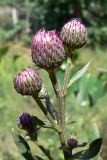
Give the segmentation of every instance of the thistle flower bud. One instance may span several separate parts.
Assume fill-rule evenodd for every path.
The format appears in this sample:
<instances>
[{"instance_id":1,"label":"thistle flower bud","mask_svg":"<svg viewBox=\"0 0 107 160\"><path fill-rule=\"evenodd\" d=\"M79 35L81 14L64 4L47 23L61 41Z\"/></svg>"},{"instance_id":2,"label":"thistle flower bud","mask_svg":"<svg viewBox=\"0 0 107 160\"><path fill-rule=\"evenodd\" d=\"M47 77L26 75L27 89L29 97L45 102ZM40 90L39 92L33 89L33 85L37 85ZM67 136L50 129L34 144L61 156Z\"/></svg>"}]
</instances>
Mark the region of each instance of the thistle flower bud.
<instances>
[{"instance_id":1,"label":"thistle flower bud","mask_svg":"<svg viewBox=\"0 0 107 160\"><path fill-rule=\"evenodd\" d=\"M61 41L58 37L55 31L47 31L47 32L44 30L39 30L34 37L32 41L31 47L32 57L33 60L36 65L41 68L48 69L52 69L59 66L60 64L61 66L61 64L65 58L65 53L63 45Z\"/></svg>"},{"instance_id":2,"label":"thistle flower bud","mask_svg":"<svg viewBox=\"0 0 107 160\"><path fill-rule=\"evenodd\" d=\"M19 74L18 73L14 79L13 84L14 82L14 87L19 94L24 95L30 95L38 93L41 89L42 87L42 80L39 75L37 71L38 70L34 70L29 67L27 69L23 69Z\"/></svg>"},{"instance_id":3,"label":"thistle flower bud","mask_svg":"<svg viewBox=\"0 0 107 160\"><path fill-rule=\"evenodd\" d=\"M31 115L27 113L22 113L18 116L17 120L17 124L20 129L23 129L28 131L32 131L33 129L33 120Z\"/></svg>"},{"instance_id":4,"label":"thistle flower bud","mask_svg":"<svg viewBox=\"0 0 107 160\"><path fill-rule=\"evenodd\" d=\"M76 19L73 19L71 20L63 26L62 31L61 29L60 37L62 41L64 44L65 45L69 48L73 50L76 49L83 47L85 45L87 41L87 31L86 27L82 24L80 20Z\"/></svg>"},{"instance_id":5,"label":"thistle flower bud","mask_svg":"<svg viewBox=\"0 0 107 160\"><path fill-rule=\"evenodd\" d=\"M78 141L74 138L69 138L67 141L67 145L72 149L78 146Z\"/></svg>"}]
</instances>

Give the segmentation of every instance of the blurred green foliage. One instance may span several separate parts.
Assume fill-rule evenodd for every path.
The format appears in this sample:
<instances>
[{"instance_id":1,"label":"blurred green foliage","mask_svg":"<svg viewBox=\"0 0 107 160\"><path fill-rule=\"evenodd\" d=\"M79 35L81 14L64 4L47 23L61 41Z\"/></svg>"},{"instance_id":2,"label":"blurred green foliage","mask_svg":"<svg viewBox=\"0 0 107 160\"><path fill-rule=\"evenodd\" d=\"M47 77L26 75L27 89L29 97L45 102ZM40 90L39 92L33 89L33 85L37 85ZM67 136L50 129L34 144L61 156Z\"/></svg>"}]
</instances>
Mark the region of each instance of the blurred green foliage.
<instances>
[{"instance_id":1,"label":"blurred green foliage","mask_svg":"<svg viewBox=\"0 0 107 160\"><path fill-rule=\"evenodd\" d=\"M18 26L17 24L12 26L12 18L11 20L10 17L12 16L4 16L9 18L8 19L8 21L10 19L10 23L9 21L7 26L7 18L4 19L1 15L0 21L2 21L1 27L4 23L4 25L3 29L7 29L6 31L10 30L9 33L7 31L6 35L10 34L9 35L10 37L14 35L14 38L18 36L20 29L23 31L20 34L24 31L30 31L30 33L34 32L39 29L41 28L52 29L56 29L59 31L65 22L69 21L72 18L80 18L83 22L88 28L89 32L89 43L92 47L99 43L102 46L106 46L107 28L107 1L105 0L89 0L91 1L83 0L57 0L59 1L51 0L23 0L25 1L17 0L1 0L0 3L1 7L4 6L9 6L11 10L12 6L13 7L17 9L18 19ZM0 34L1 36L1 32L4 32L1 29ZM4 39L9 39L8 35L6 38Z\"/></svg>"}]
</instances>

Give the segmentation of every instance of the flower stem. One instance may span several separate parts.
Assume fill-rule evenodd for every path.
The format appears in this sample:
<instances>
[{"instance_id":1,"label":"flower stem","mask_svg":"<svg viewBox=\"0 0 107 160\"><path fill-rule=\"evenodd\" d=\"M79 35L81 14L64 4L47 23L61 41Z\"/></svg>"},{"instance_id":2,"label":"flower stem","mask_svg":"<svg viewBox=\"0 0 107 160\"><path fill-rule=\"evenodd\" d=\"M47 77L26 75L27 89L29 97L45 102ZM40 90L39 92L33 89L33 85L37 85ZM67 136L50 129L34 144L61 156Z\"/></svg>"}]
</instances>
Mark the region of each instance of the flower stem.
<instances>
[{"instance_id":1,"label":"flower stem","mask_svg":"<svg viewBox=\"0 0 107 160\"><path fill-rule=\"evenodd\" d=\"M65 124L65 103L63 93L58 84L56 76L53 70L48 70L48 73L52 84L57 98L58 104L58 109L57 107L60 116L59 117L59 123L60 121L59 125L61 129L61 132L57 133L59 134L60 141L62 146L66 146L66 141L64 136ZM64 159L67 160L67 155L66 151L63 151Z\"/></svg>"},{"instance_id":2,"label":"flower stem","mask_svg":"<svg viewBox=\"0 0 107 160\"><path fill-rule=\"evenodd\" d=\"M66 146L65 139L63 132L59 133L59 135L60 141L62 146ZM68 160L68 154L65 150L64 152L63 150L64 160Z\"/></svg>"},{"instance_id":3,"label":"flower stem","mask_svg":"<svg viewBox=\"0 0 107 160\"><path fill-rule=\"evenodd\" d=\"M49 76L52 84L57 98L58 104L57 109L58 107L59 117L59 121L62 129L64 129L65 121L65 116L63 111L65 107L64 98L63 97L63 93L58 84L56 76L53 70L48 70Z\"/></svg>"},{"instance_id":4,"label":"flower stem","mask_svg":"<svg viewBox=\"0 0 107 160\"><path fill-rule=\"evenodd\" d=\"M50 122L55 130L58 132L60 132L59 129L59 128L51 116L47 111L45 107L41 101L36 95L32 95L32 96L40 108L43 113Z\"/></svg>"},{"instance_id":5,"label":"flower stem","mask_svg":"<svg viewBox=\"0 0 107 160\"><path fill-rule=\"evenodd\" d=\"M71 60L72 59L68 56L67 60L67 64L64 76L64 81L63 94L65 96L67 91L67 87L69 76L70 71L72 63Z\"/></svg>"},{"instance_id":6,"label":"flower stem","mask_svg":"<svg viewBox=\"0 0 107 160\"><path fill-rule=\"evenodd\" d=\"M48 73L52 84L56 95L56 97L60 97L61 95L61 91L58 85L57 79L55 74L54 71L55 70L48 70Z\"/></svg>"}]
</instances>

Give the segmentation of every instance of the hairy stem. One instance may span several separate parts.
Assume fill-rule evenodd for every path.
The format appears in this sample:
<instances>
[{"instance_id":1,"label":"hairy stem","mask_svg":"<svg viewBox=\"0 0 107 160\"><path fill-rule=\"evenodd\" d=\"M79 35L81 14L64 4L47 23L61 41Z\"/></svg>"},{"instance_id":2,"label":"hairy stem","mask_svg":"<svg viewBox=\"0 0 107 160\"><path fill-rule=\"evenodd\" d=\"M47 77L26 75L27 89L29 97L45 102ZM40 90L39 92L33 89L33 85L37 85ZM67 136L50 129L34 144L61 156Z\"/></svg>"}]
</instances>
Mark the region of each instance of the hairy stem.
<instances>
[{"instance_id":1,"label":"hairy stem","mask_svg":"<svg viewBox=\"0 0 107 160\"><path fill-rule=\"evenodd\" d=\"M59 119L59 123L60 121L59 125L61 129L61 132L59 132L59 136L60 140L62 146L65 146L66 145L66 141L64 136L65 124L65 103L63 93L58 84L56 76L53 70L48 70L48 73L52 84L57 98L58 104L58 109L57 107L58 110L59 116L60 114ZM64 159L67 160L67 153L64 151L63 150Z\"/></svg>"},{"instance_id":2,"label":"hairy stem","mask_svg":"<svg viewBox=\"0 0 107 160\"><path fill-rule=\"evenodd\" d=\"M65 121L65 116L63 112L63 111L65 107L63 95L63 93L60 88L58 84L56 76L53 70L48 70L49 76L52 84L57 98L58 103L57 110L58 108L59 117L59 121L62 129L64 129Z\"/></svg>"},{"instance_id":3,"label":"hairy stem","mask_svg":"<svg viewBox=\"0 0 107 160\"><path fill-rule=\"evenodd\" d=\"M56 76L54 72L54 70L48 70L48 73L52 84L56 95L56 97L60 97L61 95L61 89L59 87Z\"/></svg>"}]
</instances>

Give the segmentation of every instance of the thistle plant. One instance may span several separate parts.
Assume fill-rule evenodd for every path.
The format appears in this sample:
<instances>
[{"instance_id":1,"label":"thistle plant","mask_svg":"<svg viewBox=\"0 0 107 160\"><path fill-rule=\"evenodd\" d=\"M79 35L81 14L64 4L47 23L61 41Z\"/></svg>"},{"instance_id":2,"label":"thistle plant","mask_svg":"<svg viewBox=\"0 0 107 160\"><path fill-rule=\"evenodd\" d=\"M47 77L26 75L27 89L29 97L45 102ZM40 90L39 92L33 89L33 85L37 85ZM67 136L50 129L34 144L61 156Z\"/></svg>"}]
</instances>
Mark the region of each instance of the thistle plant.
<instances>
[{"instance_id":1,"label":"thistle plant","mask_svg":"<svg viewBox=\"0 0 107 160\"><path fill-rule=\"evenodd\" d=\"M33 141L40 149L44 154L46 159L55 160L50 150L41 144L38 139L39 135L38 131L40 132L41 129L53 130L53 134L55 131L59 137L60 142L58 150L62 150L63 158L65 160L84 159L82 160L90 159L96 156L100 149L102 141L100 137L94 140L89 144L84 142L80 144L78 139L73 137L73 135L69 135L69 137L66 137L66 120L65 111L66 113L65 107L66 109L65 99L67 95L67 91L70 86L77 80L85 73L90 63L86 65L79 71L69 80L70 71L72 68L72 54L74 54L74 50L82 47L86 44L87 40L87 28L82 24L80 20L76 19L72 19L67 23L63 26L59 36L55 31L46 31L43 29L39 30L35 35L32 40L31 47L31 51L32 59L38 68L39 69L33 69L29 67L23 70L15 76L13 83L14 83L14 87L17 92L22 95L30 96L34 99L38 106L45 116L47 118L48 124L43 120L34 115L30 115L29 113L24 112L19 115L17 119L17 126L21 129L25 130L26 134L25 136L19 135L13 128L12 133L15 142L21 153L26 160L45 160L41 157L32 153L29 145L27 141L29 136L29 140ZM51 82L53 87L54 92L56 96L56 106L52 105L48 92L43 83L42 78L39 74L39 71L41 68L47 71ZM62 87L59 86L55 72L55 69L59 67L64 61L67 61L66 67L64 75L64 83ZM59 159L59 155L57 155L57 159ZM71 121L72 123L72 118ZM80 147L80 152L79 150Z\"/></svg>"}]
</instances>

